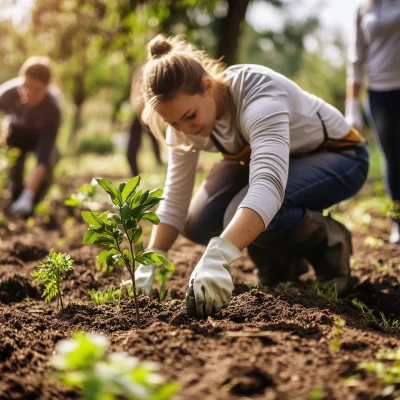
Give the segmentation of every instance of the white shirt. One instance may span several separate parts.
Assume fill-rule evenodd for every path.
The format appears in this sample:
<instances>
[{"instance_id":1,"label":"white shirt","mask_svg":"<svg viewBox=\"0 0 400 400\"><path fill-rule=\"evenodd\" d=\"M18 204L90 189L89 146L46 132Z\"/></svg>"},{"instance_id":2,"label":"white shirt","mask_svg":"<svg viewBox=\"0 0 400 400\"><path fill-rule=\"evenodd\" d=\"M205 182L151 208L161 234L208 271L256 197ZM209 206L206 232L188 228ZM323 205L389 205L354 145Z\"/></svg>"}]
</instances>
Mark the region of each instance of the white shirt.
<instances>
[{"instance_id":1,"label":"white shirt","mask_svg":"<svg viewBox=\"0 0 400 400\"><path fill-rule=\"evenodd\" d=\"M369 1L361 4L358 9L357 16L353 38L349 47L348 56L347 83L361 83L363 78L364 72L366 72L368 77L368 88L377 91L386 91L400 89L400 0L377 0L373 6L369 6Z\"/></svg>"},{"instance_id":2,"label":"white shirt","mask_svg":"<svg viewBox=\"0 0 400 400\"><path fill-rule=\"evenodd\" d=\"M319 98L304 91L296 83L264 66L244 64L229 67L226 71L234 106L231 112L226 114L223 119L217 120L213 134L229 153L238 154L245 145L243 138L251 145L251 155L248 193L239 207L249 208L258 213L263 220L266 228L282 205L288 176L289 154L312 152L324 141L323 125L317 114L318 111L325 124L330 138L342 139L349 132L350 128L339 111ZM169 147L168 168L164 194L165 199L160 204L157 213L162 223L171 225L182 231L184 226L195 180L195 174L200 150L218 152L210 137L191 136L177 131L169 126L167 130L167 143L174 145L182 144L192 144L193 150L185 153Z\"/></svg>"}]
</instances>

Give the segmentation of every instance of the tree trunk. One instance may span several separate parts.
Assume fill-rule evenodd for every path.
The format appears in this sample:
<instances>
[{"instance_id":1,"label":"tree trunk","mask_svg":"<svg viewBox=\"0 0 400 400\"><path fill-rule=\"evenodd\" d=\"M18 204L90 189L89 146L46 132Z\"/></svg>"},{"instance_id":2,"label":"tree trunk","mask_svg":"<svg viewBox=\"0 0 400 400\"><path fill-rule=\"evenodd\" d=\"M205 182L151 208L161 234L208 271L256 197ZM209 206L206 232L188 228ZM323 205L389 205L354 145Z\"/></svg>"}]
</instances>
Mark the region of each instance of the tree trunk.
<instances>
[{"instance_id":1,"label":"tree trunk","mask_svg":"<svg viewBox=\"0 0 400 400\"><path fill-rule=\"evenodd\" d=\"M231 66L236 60L237 51L241 30L241 25L245 17L246 11L250 0L228 0L229 9L226 18L222 21L220 35L217 52L217 58L224 56L223 62Z\"/></svg>"}]
</instances>

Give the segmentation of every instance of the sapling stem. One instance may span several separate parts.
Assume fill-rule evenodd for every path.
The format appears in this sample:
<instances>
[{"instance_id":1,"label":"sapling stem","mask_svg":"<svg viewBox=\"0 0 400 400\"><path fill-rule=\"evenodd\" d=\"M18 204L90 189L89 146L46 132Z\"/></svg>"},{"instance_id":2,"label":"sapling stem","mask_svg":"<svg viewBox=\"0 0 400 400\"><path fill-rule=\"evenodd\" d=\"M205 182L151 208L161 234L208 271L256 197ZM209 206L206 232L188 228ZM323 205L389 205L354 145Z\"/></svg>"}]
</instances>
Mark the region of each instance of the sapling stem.
<instances>
[{"instance_id":1,"label":"sapling stem","mask_svg":"<svg viewBox=\"0 0 400 400\"><path fill-rule=\"evenodd\" d=\"M97 244L104 248L97 258L97 263L106 262L107 266L125 265L132 280L132 287L135 306L137 327L141 328L139 309L135 278L135 268L138 264L149 265L164 265L168 270L173 270L174 266L163 255L143 250L143 241L138 242L142 234L142 228L138 225L139 221L149 221L153 224L157 225L160 221L156 214L150 210L161 201L162 189L157 189L150 191L136 191L142 177L138 176L133 178L129 182L113 185L108 179L100 178L95 180L109 195L118 213L107 212L97 213L99 212L82 211L82 217L90 225L83 238L83 244ZM129 243L129 249L121 248L125 236Z\"/></svg>"},{"instance_id":2,"label":"sapling stem","mask_svg":"<svg viewBox=\"0 0 400 400\"><path fill-rule=\"evenodd\" d=\"M134 296L135 308L136 316L136 320L138 328L141 328L141 326L139 310L137 299L135 280L135 276L134 272L135 270L135 266L133 266L133 271L129 263L125 258L121 249L118 243L117 242L117 246L120 253L124 261L126 267L129 273L132 280L133 292ZM128 237L129 244L130 244L131 253L133 256L133 249L132 244ZM123 225L124 231L126 232L124 224Z\"/></svg>"}]
</instances>

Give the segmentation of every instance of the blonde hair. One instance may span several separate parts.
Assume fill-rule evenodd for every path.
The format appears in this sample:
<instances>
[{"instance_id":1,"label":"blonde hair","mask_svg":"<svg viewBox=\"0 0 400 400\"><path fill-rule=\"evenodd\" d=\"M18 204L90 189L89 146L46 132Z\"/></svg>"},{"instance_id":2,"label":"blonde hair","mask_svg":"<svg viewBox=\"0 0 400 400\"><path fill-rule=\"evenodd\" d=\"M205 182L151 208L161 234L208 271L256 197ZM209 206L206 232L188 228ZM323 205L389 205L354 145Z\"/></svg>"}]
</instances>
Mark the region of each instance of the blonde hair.
<instances>
[{"instance_id":1,"label":"blonde hair","mask_svg":"<svg viewBox=\"0 0 400 400\"><path fill-rule=\"evenodd\" d=\"M142 117L144 121L149 127L151 131L161 143L166 144L165 137L166 124L155 110L161 103L171 100L180 93L191 95L204 93L203 78L210 77L213 81L214 95L217 105L217 113L219 117L223 115L230 102L230 96L224 73L225 65L219 60L215 60L208 56L205 52L198 49L189 43L181 36L169 37L158 35L148 43L148 59L143 71L143 93L145 105Z\"/></svg>"}]
</instances>

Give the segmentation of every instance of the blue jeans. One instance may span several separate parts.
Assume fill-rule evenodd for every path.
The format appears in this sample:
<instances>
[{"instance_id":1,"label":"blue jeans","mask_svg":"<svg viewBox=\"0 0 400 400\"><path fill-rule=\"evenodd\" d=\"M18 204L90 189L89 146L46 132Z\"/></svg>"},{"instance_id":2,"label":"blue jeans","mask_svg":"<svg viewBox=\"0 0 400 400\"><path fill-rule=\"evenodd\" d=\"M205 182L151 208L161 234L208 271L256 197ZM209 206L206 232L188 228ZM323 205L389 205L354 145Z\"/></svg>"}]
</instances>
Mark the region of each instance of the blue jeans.
<instances>
[{"instance_id":1,"label":"blue jeans","mask_svg":"<svg viewBox=\"0 0 400 400\"><path fill-rule=\"evenodd\" d=\"M253 243L260 247L267 246L272 242L285 238L302 219L307 209L314 210L323 210L356 194L364 184L368 173L369 161L368 151L366 147L361 147L332 152L322 152L311 154L303 158L290 158L288 180L282 206L265 231L258 236ZM191 202L185 227L184 235L194 242L206 245L212 237L219 236L233 217L239 205L248 191L249 167L234 161L222 161L215 165L196 193Z\"/></svg>"},{"instance_id":2,"label":"blue jeans","mask_svg":"<svg viewBox=\"0 0 400 400\"><path fill-rule=\"evenodd\" d=\"M380 92L368 90L369 110L368 116L372 127L376 135L384 155L385 163L385 176L388 189L393 200L400 201L400 90L389 91L385 92Z\"/></svg>"}]
</instances>

